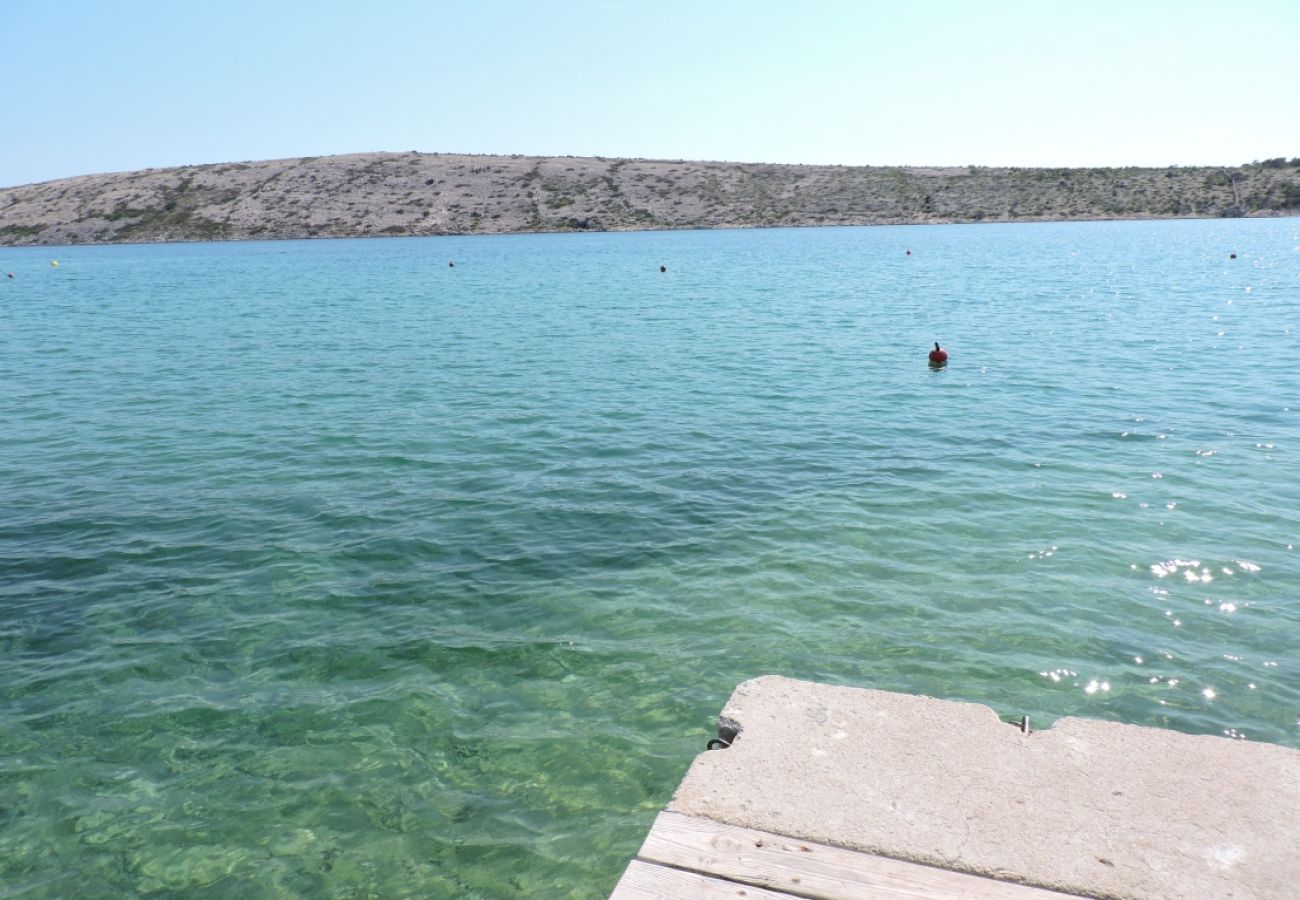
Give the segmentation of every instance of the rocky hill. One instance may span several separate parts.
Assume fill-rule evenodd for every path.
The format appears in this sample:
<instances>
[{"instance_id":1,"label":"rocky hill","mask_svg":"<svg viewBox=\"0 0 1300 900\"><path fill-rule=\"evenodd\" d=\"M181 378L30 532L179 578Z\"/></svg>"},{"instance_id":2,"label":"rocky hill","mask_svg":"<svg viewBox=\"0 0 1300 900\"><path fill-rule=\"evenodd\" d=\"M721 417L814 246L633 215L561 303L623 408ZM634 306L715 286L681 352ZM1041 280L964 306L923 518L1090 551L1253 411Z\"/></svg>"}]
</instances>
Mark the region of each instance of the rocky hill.
<instances>
[{"instance_id":1,"label":"rocky hill","mask_svg":"<svg viewBox=\"0 0 1300 900\"><path fill-rule=\"evenodd\" d=\"M0 189L0 245L59 244L562 231L1237 216L1300 215L1300 159L1277 159L1230 168L916 168L782 165L628 159L424 154L414 152L361 154L194 166L86 176Z\"/></svg>"}]
</instances>

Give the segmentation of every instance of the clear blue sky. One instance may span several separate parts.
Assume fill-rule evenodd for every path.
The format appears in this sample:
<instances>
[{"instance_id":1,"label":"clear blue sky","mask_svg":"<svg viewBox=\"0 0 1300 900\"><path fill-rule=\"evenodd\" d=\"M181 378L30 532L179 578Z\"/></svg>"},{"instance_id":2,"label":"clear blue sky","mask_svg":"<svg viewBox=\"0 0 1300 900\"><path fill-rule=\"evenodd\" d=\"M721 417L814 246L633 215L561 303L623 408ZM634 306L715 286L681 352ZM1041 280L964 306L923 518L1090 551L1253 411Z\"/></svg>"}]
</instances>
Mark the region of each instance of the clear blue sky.
<instances>
[{"instance_id":1,"label":"clear blue sky","mask_svg":"<svg viewBox=\"0 0 1300 900\"><path fill-rule=\"evenodd\" d=\"M1235 164L1275 156L1300 156L1300 0L1071 0L936 0L767 2L763 0L426 0L280 2L276 0L0 0L0 69L3 73L0 186L147 167L379 150L622 156L796 163L1060 166Z\"/></svg>"}]
</instances>

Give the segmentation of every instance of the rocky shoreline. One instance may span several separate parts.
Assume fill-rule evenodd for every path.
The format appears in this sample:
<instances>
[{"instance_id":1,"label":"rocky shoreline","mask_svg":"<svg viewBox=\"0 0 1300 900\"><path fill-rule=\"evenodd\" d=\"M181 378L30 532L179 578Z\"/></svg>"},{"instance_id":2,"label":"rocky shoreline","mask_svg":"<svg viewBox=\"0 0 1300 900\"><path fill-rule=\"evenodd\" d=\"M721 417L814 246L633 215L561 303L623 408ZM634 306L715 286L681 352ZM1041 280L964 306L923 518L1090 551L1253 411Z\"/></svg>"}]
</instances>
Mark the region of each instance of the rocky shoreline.
<instances>
[{"instance_id":1,"label":"rocky shoreline","mask_svg":"<svg viewBox=\"0 0 1300 900\"><path fill-rule=\"evenodd\" d=\"M707 228L1300 215L1300 159L1277 159L1235 167L1108 168L880 167L787 165L630 159L432 154L374 153L190 166L78 177L0 189L0 246L104 243Z\"/></svg>"}]
</instances>

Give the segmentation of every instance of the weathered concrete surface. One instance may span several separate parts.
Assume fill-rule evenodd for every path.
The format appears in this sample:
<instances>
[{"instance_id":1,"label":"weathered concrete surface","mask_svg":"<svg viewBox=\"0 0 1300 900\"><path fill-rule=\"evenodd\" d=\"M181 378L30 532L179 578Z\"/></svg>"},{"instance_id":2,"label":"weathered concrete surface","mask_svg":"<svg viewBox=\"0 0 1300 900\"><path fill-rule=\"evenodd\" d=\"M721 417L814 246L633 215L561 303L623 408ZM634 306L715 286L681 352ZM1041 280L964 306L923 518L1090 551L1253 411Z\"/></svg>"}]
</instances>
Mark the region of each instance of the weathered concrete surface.
<instances>
[{"instance_id":1,"label":"weathered concrete surface","mask_svg":"<svg viewBox=\"0 0 1300 900\"><path fill-rule=\"evenodd\" d=\"M885 692L829 686L770 676L740 684L723 711L722 725L737 724L742 731L730 749L705 752L697 758L667 809L675 812L952 869L1098 897L1185 898L1300 898L1300 750L1075 718L1059 719L1051 729L1025 735L984 706Z\"/></svg>"}]
</instances>

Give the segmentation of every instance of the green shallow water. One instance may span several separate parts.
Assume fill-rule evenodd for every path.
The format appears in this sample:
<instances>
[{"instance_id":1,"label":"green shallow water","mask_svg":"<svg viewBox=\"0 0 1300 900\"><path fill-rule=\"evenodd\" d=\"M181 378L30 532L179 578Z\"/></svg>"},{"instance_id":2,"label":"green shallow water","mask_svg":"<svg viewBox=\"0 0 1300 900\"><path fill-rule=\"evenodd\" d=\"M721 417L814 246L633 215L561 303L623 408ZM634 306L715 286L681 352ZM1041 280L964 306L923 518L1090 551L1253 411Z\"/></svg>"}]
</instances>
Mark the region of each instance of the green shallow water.
<instances>
[{"instance_id":1,"label":"green shallow water","mask_svg":"<svg viewBox=\"0 0 1300 900\"><path fill-rule=\"evenodd\" d=\"M27 897L601 897L610 890L740 680L766 673L975 701L1040 722L1075 714L1300 747L1300 511L1300 374L1300 219L611 234L1 250L0 394L0 894ZM933 339L953 351L944 371L924 363Z\"/></svg>"}]
</instances>

